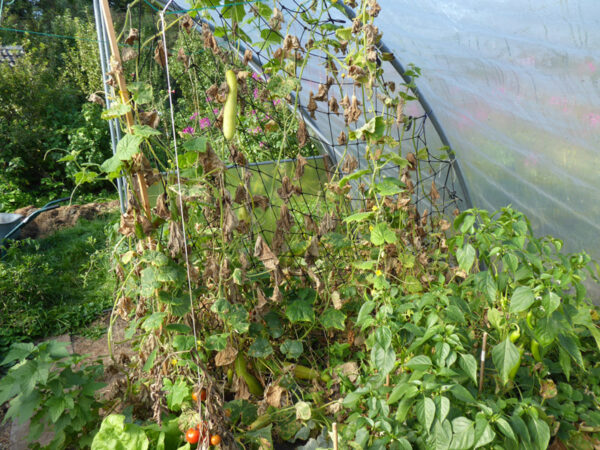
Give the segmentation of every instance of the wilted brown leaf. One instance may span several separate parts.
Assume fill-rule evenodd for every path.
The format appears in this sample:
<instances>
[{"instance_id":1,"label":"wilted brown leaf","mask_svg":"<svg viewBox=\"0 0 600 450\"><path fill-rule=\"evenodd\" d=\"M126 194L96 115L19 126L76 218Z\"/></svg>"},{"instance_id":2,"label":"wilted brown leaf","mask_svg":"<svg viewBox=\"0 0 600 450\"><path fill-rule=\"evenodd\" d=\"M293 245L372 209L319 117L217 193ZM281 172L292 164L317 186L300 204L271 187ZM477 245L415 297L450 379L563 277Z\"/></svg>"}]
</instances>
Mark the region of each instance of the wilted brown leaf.
<instances>
[{"instance_id":1,"label":"wilted brown leaf","mask_svg":"<svg viewBox=\"0 0 600 450\"><path fill-rule=\"evenodd\" d=\"M176 258L183 251L185 243L180 224L178 222L172 221L169 225L169 237L167 247L169 251L172 258Z\"/></svg>"},{"instance_id":2,"label":"wilted brown leaf","mask_svg":"<svg viewBox=\"0 0 600 450\"><path fill-rule=\"evenodd\" d=\"M282 186L276 190L281 199L285 201L289 200L290 197L295 194L299 195L302 194L301 188L292 184L291 180L286 174L282 180Z\"/></svg>"},{"instance_id":3,"label":"wilted brown leaf","mask_svg":"<svg viewBox=\"0 0 600 450\"><path fill-rule=\"evenodd\" d=\"M313 92L311 91L309 95L309 100L308 104L306 108L309 112L312 119L316 120L315 112L317 111L317 105L315 101Z\"/></svg>"},{"instance_id":4,"label":"wilted brown leaf","mask_svg":"<svg viewBox=\"0 0 600 450\"><path fill-rule=\"evenodd\" d=\"M168 195L165 193L163 193L158 196L156 205L155 210L156 215L165 220L167 220L170 218L170 214L168 202Z\"/></svg>"},{"instance_id":5,"label":"wilted brown leaf","mask_svg":"<svg viewBox=\"0 0 600 450\"><path fill-rule=\"evenodd\" d=\"M154 59L160 66L164 68L165 67L167 62L166 59L168 55L165 51L164 45L162 41L159 41L156 47L154 55Z\"/></svg>"},{"instance_id":6,"label":"wilted brown leaf","mask_svg":"<svg viewBox=\"0 0 600 450\"><path fill-rule=\"evenodd\" d=\"M190 60L189 56L185 53L185 51L183 47L182 47L178 50L177 59L178 61L182 62L185 68L189 70L190 64Z\"/></svg>"},{"instance_id":7,"label":"wilted brown leaf","mask_svg":"<svg viewBox=\"0 0 600 450\"><path fill-rule=\"evenodd\" d=\"M192 30L193 30L194 26L194 22L192 18L188 15L186 14L181 20L181 26L189 35Z\"/></svg>"},{"instance_id":8,"label":"wilted brown leaf","mask_svg":"<svg viewBox=\"0 0 600 450\"><path fill-rule=\"evenodd\" d=\"M435 184L435 181L432 180L431 188L430 192L431 200L432 202L436 202L440 197L440 195Z\"/></svg>"},{"instance_id":9,"label":"wilted brown leaf","mask_svg":"<svg viewBox=\"0 0 600 450\"><path fill-rule=\"evenodd\" d=\"M304 172L304 168L307 163L307 161L299 152L296 158L296 160L295 176L294 177L295 180L298 180L303 176Z\"/></svg>"},{"instance_id":10,"label":"wilted brown leaf","mask_svg":"<svg viewBox=\"0 0 600 450\"><path fill-rule=\"evenodd\" d=\"M95 93L93 93L89 95L87 99L90 102L95 103L103 107L105 107L105 103L104 99Z\"/></svg>"},{"instance_id":11,"label":"wilted brown leaf","mask_svg":"<svg viewBox=\"0 0 600 450\"><path fill-rule=\"evenodd\" d=\"M356 170L358 166L358 162L356 158L352 155L347 155L345 159L344 160L341 170L343 173L348 174L352 173Z\"/></svg>"},{"instance_id":12,"label":"wilted brown leaf","mask_svg":"<svg viewBox=\"0 0 600 450\"><path fill-rule=\"evenodd\" d=\"M147 112L143 112L139 113L140 121L143 125L146 125L156 129L160 123L160 119L156 110Z\"/></svg>"},{"instance_id":13,"label":"wilted brown leaf","mask_svg":"<svg viewBox=\"0 0 600 450\"><path fill-rule=\"evenodd\" d=\"M123 62L125 62L136 59L138 57L138 53L131 47L126 47L121 50L121 58Z\"/></svg>"},{"instance_id":14,"label":"wilted brown leaf","mask_svg":"<svg viewBox=\"0 0 600 450\"><path fill-rule=\"evenodd\" d=\"M332 95L329 99L328 105L329 109L330 112L335 114L338 115L339 113L339 105L336 98Z\"/></svg>"},{"instance_id":15,"label":"wilted brown leaf","mask_svg":"<svg viewBox=\"0 0 600 450\"><path fill-rule=\"evenodd\" d=\"M297 135L298 144L300 148L301 148L305 147L309 139L309 135L307 130L305 121L300 119L299 121Z\"/></svg>"},{"instance_id":16,"label":"wilted brown leaf","mask_svg":"<svg viewBox=\"0 0 600 450\"><path fill-rule=\"evenodd\" d=\"M129 45L132 45L135 41L139 40L139 33L138 29L132 28L129 31L127 38L125 39L125 43Z\"/></svg>"},{"instance_id":17,"label":"wilted brown leaf","mask_svg":"<svg viewBox=\"0 0 600 450\"><path fill-rule=\"evenodd\" d=\"M281 408L281 396L285 393L285 389L277 384L270 384L265 391L265 398L267 403L271 406L277 408Z\"/></svg>"},{"instance_id":18,"label":"wilted brown leaf","mask_svg":"<svg viewBox=\"0 0 600 450\"><path fill-rule=\"evenodd\" d=\"M225 349L217 353L215 357L215 365L219 367L228 365L233 363L237 356L238 350L230 345L228 345Z\"/></svg>"},{"instance_id":19,"label":"wilted brown leaf","mask_svg":"<svg viewBox=\"0 0 600 450\"><path fill-rule=\"evenodd\" d=\"M254 252L254 256L258 258L265 266L269 270L277 270L279 266L279 260L271 250L267 244L264 240L262 236L259 235L256 242Z\"/></svg>"}]
</instances>

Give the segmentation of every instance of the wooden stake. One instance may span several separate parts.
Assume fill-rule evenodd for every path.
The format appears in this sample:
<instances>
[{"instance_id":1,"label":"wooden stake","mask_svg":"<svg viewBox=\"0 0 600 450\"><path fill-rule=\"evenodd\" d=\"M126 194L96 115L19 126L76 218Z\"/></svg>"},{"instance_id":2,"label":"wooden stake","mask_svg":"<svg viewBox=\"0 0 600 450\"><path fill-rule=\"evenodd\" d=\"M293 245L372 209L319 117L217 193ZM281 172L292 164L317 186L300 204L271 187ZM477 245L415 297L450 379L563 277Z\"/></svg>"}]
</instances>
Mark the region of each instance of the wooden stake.
<instances>
[{"instance_id":1,"label":"wooden stake","mask_svg":"<svg viewBox=\"0 0 600 450\"><path fill-rule=\"evenodd\" d=\"M480 366L479 387L479 392L481 395L483 387L484 371L485 364L486 348L488 332L484 332L483 337L481 354L480 359Z\"/></svg>"},{"instance_id":2,"label":"wooden stake","mask_svg":"<svg viewBox=\"0 0 600 450\"><path fill-rule=\"evenodd\" d=\"M103 14L107 32L112 55L111 68L115 73L119 89L119 93L123 104L130 105L130 99L122 69L122 62L119 50L113 22L108 3L108 0L101 0L101 9ZM141 203L149 220L151 220L151 213L148 195L148 188L143 175L140 171L136 173L141 199ZM127 130L131 133L134 122L133 114L130 110L126 115ZM112 68L113 64L117 67Z\"/></svg>"},{"instance_id":3,"label":"wooden stake","mask_svg":"<svg viewBox=\"0 0 600 450\"><path fill-rule=\"evenodd\" d=\"M333 450L338 450L338 438L337 423L333 423L332 425L333 439Z\"/></svg>"}]
</instances>

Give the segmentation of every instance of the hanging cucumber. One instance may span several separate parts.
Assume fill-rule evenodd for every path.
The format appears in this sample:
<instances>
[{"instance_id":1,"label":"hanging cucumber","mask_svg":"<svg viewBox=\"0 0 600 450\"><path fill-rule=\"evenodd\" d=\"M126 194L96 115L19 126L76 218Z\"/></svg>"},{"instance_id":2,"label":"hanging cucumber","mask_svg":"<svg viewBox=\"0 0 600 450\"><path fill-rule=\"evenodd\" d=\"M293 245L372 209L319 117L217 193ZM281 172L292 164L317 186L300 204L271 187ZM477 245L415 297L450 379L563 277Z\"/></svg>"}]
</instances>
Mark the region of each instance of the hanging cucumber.
<instances>
[{"instance_id":1,"label":"hanging cucumber","mask_svg":"<svg viewBox=\"0 0 600 450\"><path fill-rule=\"evenodd\" d=\"M223 122L223 132L226 139L231 140L235 133L237 122L237 98L238 86L236 74L231 70L226 71L226 80L229 90L224 109Z\"/></svg>"},{"instance_id":2,"label":"hanging cucumber","mask_svg":"<svg viewBox=\"0 0 600 450\"><path fill-rule=\"evenodd\" d=\"M262 396L264 391L258 379L247 370L247 364L246 360L243 355L239 353L235 361L234 365L237 376L243 379L246 383L248 387L250 393L258 397Z\"/></svg>"}]
</instances>

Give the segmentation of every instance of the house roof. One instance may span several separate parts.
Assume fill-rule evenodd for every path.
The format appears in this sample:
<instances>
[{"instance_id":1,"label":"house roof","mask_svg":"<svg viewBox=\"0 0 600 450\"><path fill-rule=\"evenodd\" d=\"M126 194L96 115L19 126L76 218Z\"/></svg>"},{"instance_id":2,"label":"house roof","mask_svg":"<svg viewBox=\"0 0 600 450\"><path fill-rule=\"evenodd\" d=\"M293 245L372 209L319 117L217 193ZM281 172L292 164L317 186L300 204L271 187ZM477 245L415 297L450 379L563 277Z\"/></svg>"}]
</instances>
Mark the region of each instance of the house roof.
<instances>
[{"instance_id":1,"label":"house roof","mask_svg":"<svg viewBox=\"0 0 600 450\"><path fill-rule=\"evenodd\" d=\"M11 67L15 65L18 58L24 55L24 51L22 46L0 46L0 63L8 63Z\"/></svg>"}]
</instances>

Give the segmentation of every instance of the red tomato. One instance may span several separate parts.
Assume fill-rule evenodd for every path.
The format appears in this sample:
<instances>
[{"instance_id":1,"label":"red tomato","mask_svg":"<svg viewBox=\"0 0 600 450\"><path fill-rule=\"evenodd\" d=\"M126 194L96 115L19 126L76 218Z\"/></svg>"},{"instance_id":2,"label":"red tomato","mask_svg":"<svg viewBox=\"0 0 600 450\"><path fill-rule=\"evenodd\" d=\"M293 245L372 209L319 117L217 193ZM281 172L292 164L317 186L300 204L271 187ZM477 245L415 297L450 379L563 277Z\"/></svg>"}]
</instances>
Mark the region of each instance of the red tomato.
<instances>
[{"instance_id":1,"label":"red tomato","mask_svg":"<svg viewBox=\"0 0 600 450\"><path fill-rule=\"evenodd\" d=\"M199 430L195 428L191 428L187 430L186 435L186 441L191 444L195 444L198 443L200 435Z\"/></svg>"}]
</instances>

